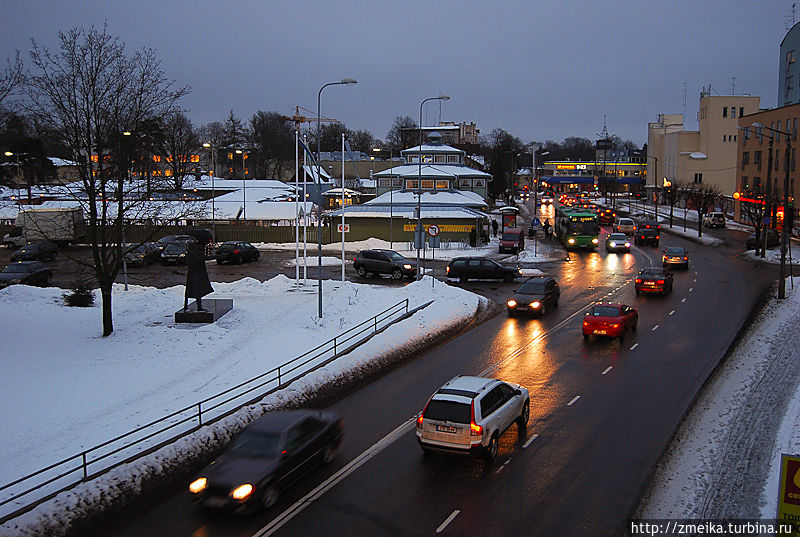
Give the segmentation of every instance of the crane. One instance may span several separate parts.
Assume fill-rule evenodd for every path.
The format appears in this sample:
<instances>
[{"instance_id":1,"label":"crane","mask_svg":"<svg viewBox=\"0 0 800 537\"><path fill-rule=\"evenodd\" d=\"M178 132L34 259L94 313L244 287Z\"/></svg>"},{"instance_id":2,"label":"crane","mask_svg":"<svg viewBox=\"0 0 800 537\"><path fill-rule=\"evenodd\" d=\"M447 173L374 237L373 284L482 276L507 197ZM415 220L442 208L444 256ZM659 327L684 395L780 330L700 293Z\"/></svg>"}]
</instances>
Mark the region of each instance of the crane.
<instances>
[{"instance_id":1,"label":"crane","mask_svg":"<svg viewBox=\"0 0 800 537\"><path fill-rule=\"evenodd\" d=\"M299 132L301 123L312 123L316 122L315 112L306 109L298 105L299 106L295 106L295 112L294 116L283 116L283 120L295 122L296 130L298 130ZM321 117L320 122L342 123L339 120L331 118ZM301 110L311 115L308 116L300 115Z\"/></svg>"}]
</instances>

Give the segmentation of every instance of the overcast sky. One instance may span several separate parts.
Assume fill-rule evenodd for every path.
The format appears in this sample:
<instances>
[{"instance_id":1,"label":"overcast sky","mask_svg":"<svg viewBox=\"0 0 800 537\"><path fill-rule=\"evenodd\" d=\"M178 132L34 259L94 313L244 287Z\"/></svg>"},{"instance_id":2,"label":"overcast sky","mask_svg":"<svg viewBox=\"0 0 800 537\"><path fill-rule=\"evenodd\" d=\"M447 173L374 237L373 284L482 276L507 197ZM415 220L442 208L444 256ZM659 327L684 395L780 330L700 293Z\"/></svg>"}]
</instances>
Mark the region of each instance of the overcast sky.
<instances>
[{"instance_id":1,"label":"overcast sky","mask_svg":"<svg viewBox=\"0 0 800 537\"><path fill-rule=\"evenodd\" d=\"M0 28L0 57L12 56L16 47L28 61L31 40L55 46L59 30L105 22L130 48L155 47L168 77L193 90L183 103L195 125L224 120L230 110L247 121L257 109L291 114L296 104L315 112L317 93L322 84L346 77L357 78L358 85L325 88L321 114L341 120L351 129L366 129L382 139L398 114L418 118L421 99L445 93L452 99L442 105L441 120L475 122L484 136L498 126L526 141L563 140L564 136L598 137L606 114L608 131L639 144L646 142L647 124L661 113L682 113L685 81L687 128L695 128L700 88L710 84L714 94L730 95L735 76L735 93L761 96L761 107L776 107L779 45L791 21L791 0L718 0L670 1L576 0L512 2L467 0L434 2L373 0L365 2L295 1L66 1L5 0ZM425 125L439 120L437 103L426 104Z\"/></svg>"}]
</instances>

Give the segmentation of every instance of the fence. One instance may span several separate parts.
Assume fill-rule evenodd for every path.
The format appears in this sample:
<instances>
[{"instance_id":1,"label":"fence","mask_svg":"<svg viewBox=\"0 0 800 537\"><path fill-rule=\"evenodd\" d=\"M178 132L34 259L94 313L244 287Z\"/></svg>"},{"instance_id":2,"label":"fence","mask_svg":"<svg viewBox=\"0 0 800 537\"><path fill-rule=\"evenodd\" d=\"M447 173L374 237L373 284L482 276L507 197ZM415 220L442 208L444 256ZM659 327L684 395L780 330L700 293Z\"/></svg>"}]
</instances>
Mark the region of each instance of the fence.
<instances>
[{"instance_id":1,"label":"fence","mask_svg":"<svg viewBox=\"0 0 800 537\"><path fill-rule=\"evenodd\" d=\"M348 352L385 328L427 306L430 302L409 311L409 300L405 299L312 349L260 375L212 396L69 457L0 487L0 524L26 511L45 500L80 483L94 478L120 465L134 460L195 431L200 427L221 419L242 407L251 404Z\"/></svg>"}]
</instances>

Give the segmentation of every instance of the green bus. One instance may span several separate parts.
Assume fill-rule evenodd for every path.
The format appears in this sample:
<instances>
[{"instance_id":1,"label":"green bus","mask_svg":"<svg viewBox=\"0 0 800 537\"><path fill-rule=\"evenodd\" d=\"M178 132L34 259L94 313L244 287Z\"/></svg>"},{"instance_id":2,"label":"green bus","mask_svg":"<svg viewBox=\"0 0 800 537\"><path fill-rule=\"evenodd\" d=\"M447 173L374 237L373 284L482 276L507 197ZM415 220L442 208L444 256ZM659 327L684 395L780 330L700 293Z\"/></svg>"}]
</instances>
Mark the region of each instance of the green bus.
<instances>
[{"instance_id":1,"label":"green bus","mask_svg":"<svg viewBox=\"0 0 800 537\"><path fill-rule=\"evenodd\" d=\"M594 249L598 246L599 238L599 215L593 212L583 209L572 209L567 207L565 208L559 208L556 213L554 230L558 238L567 249L584 248Z\"/></svg>"}]
</instances>

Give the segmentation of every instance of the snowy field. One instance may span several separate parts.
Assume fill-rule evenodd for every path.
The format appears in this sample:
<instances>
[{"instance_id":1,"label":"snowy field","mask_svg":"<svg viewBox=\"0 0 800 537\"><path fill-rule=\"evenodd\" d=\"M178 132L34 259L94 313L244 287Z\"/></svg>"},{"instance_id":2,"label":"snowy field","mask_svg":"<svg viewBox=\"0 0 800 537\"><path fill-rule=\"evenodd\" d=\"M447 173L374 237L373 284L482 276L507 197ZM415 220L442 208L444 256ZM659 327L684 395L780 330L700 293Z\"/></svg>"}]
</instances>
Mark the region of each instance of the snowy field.
<instances>
[{"instance_id":1,"label":"snowy field","mask_svg":"<svg viewBox=\"0 0 800 537\"><path fill-rule=\"evenodd\" d=\"M780 453L800 454L800 371L796 365L800 354L795 343L800 339L800 291L787 289L787 299L781 302L774 298L706 386L670 445L655 474L636 517L665 519L682 518L772 518L776 517Z\"/></svg>"},{"instance_id":2,"label":"snowy field","mask_svg":"<svg viewBox=\"0 0 800 537\"><path fill-rule=\"evenodd\" d=\"M317 296L314 286L298 290L286 276L278 276L264 283L249 277L232 283L214 283L216 292L207 298L234 298L234 309L213 325L178 325L173 322L173 312L183 304L184 286L161 289L133 286L126 293L120 285L114 288L115 333L106 338L100 337L100 303L91 308L64 307L60 289L15 285L0 291L0 325L4 342L0 364L4 373L0 378L0 425L4 440L0 445L0 457L11 464L0 465L0 485L116 436L256 376L308 350L407 297L412 308L433 300L431 305L380 334L349 355L336 360L271 400L287 401L307 390L382 356L407 343L420 340L472 317L485 298L444 284L432 288L430 277L400 288L325 281L324 320L317 319ZM113 471L99 480L128 481L132 465L123 471ZM51 500L26 518L59 511ZM55 503L63 510L71 501L86 504L71 492ZM90 493L109 493L95 483L88 487ZM180 449L192 450L192 440L184 439ZM138 466L159 467L161 463L143 461Z\"/></svg>"}]
</instances>

